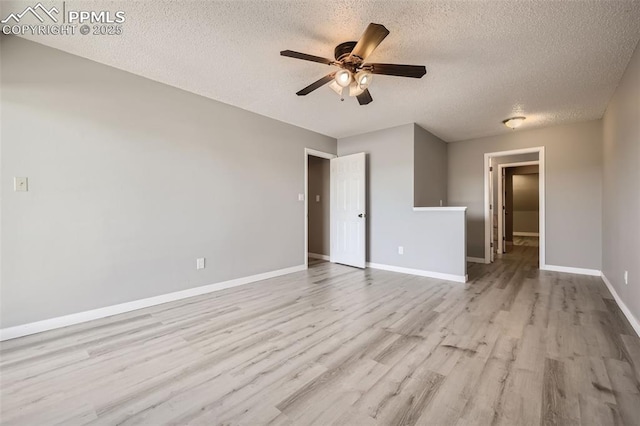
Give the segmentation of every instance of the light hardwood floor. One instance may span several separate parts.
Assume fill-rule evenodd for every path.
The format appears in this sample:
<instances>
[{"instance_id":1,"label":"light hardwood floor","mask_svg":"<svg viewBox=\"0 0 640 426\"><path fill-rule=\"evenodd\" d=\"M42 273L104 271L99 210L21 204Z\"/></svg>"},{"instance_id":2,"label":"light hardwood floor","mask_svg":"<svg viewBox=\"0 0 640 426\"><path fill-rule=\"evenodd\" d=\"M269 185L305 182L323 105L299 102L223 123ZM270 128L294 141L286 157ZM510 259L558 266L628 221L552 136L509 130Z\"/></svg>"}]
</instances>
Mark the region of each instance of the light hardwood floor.
<instances>
[{"instance_id":1,"label":"light hardwood floor","mask_svg":"<svg viewBox=\"0 0 640 426\"><path fill-rule=\"evenodd\" d=\"M377 270L359 270L315 260L307 271L2 343L0 352L1 422L8 425L91 424L264 424L435 425L640 424L640 342L599 278L537 271L537 247L523 245L491 265L471 264L467 285Z\"/></svg>"},{"instance_id":2,"label":"light hardwood floor","mask_svg":"<svg viewBox=\"0 0 640 426\"><path fill-rule=\"evenodd\" d=\"M513 245L523 246L538 247L539 247L539 237L523 236L514 236L513 239Z\"/></svg>"}]
</instances>

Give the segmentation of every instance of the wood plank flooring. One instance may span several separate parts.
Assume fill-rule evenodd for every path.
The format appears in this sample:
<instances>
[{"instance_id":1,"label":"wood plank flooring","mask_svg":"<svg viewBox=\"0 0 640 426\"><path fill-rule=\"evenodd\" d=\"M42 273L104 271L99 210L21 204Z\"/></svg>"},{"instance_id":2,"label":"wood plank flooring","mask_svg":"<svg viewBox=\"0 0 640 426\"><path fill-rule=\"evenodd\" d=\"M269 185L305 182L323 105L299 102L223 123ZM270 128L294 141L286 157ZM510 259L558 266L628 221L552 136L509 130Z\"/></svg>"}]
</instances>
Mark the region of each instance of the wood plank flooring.
<instances>
[{"instance_id":1,"label":"wood plank flooring","mask_svg":"<svg viewBox=\"0 0 640 426\"><path fill-rule=\"evenodd\" d=\"M165 424L386 425L640 425L640 342L599 278L538 271L536 245L525 243L491 265L470 264L467 285L377 270L361 270L314 260L307 271L2 343L0 347L0 422L4 425L98 424L157 425Z\"/></svg>"}]
</instances>

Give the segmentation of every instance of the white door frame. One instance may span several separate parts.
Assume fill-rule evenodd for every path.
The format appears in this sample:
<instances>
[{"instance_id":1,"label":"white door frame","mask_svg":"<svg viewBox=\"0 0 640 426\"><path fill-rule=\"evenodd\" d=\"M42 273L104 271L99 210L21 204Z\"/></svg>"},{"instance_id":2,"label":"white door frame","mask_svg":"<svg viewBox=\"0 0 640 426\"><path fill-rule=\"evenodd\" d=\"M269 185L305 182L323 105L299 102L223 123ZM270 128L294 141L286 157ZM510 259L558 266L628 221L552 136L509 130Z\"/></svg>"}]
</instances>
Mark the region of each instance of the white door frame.
<instances>
[{"instance_id":1,"label":"white door frame","mask_svg":"<svg viewBox=\"0 0 640 426\"><path fill-rule=\"evenodd\" d=\"M488 180L489 184L489 199L491 200L489 204L489 214L490 222L489 226L491 230L491 239L489 244L490 250L489 262L494 262L495 258L495 251L493 245L492 247L493 239L494 218L495 214L496 206L493 205L494 193L495 189L493 185L493 172L491 166L489 169L489 176Z\"/></svg>"},{"instance_id":2,"label":"white door frame","mask_svg":"<svg viewBox=\"0 0 640 426\"><path fill-rule=\"evenodd\" d=\"M546 265L545 250L546 241L545 236L545 215L546 211L545 202L545 150L544 146L489 153L484 153L484 210L485 232L485 245L484 243L485 252L484 257L486 265L491 262L491 250L490 245L492 238L492 234L490 212L490 198L489 175L491 164L491 158L498 157L531 153L538 153L539 169L539 206L540 210L539 221L539 234L540 232L539 255L540 269L545 269Z\"/></svg>"},{"instance_id":3,"label":"white door frame","mask_svg":"<svg viewBox=\"0 0 640 426\"><path fill-rule=\"evenodd\" d=\"M308 268L308 213L309 209L308 198L308 157L311 156L317 157L329 160L337 157L337 155L324 152L308 148L305 148L304 153L304 264L305 268ZM329 244L329 250L331 250L331 244Z\"/></svg>"},{"instance_id":4,"label":"white door frame","mask_svg":"<svg viewBox=\"0 0 640 426\"><path fill-rule=\"evenodd\" d=\"M499 210L498 221L498 254L504 254L504 238L505 232L504 225L504 202L503 195L504 191L502 175L505 168L518 167L522 166L537 165L539 166L539 161L530 161L510 163L500 164L498 166L498 203L497 205Z\"/></svg>"}]
</instances>

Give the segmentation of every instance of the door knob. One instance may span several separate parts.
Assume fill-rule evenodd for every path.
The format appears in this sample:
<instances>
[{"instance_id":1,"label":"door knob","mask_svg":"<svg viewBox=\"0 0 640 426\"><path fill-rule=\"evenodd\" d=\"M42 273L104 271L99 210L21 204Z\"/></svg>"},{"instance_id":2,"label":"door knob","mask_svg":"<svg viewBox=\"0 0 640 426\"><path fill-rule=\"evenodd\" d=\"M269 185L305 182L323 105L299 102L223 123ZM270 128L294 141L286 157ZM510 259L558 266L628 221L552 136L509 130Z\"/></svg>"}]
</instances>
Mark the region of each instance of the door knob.
<instances>
[{"instance_id":1,"label":"door knob","mask_svg":"<svg viewBox=\"0 0 640 426\"><path fill-rule=\"evenodd\" d=\"M359 218L361 218L365 217L365 215L361 213L361 214L358 215Z\"/></svg>"}]
</instances>

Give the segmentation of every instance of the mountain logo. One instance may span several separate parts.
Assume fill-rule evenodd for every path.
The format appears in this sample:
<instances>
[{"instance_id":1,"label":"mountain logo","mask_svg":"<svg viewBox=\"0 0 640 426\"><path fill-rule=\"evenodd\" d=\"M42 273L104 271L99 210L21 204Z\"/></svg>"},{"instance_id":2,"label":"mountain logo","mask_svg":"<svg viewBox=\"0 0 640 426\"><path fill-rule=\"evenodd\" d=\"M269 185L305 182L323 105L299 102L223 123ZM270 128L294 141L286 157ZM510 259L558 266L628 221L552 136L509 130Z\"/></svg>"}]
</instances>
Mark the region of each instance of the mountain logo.
<instances>
[{"instance_id":1,"label":"mountain logo","mask_svg":"<svg viewBox=\"0 0 640 426\"><path fill-rule=\"evenodd\" d=\"M39 2L35 7L29 6L22 12L17 14L13 13L9 14L6 18L0 21L3 24L7 24L10 20L14 20L18 24L22 18L29 13L36 17L41 23L45 23L42 15L48 16L52 21L56 23L58 22L57 18L52 14L54 13L58 15L59 11L55 6L48 10Z\"/></svg>"}]
</instances>

